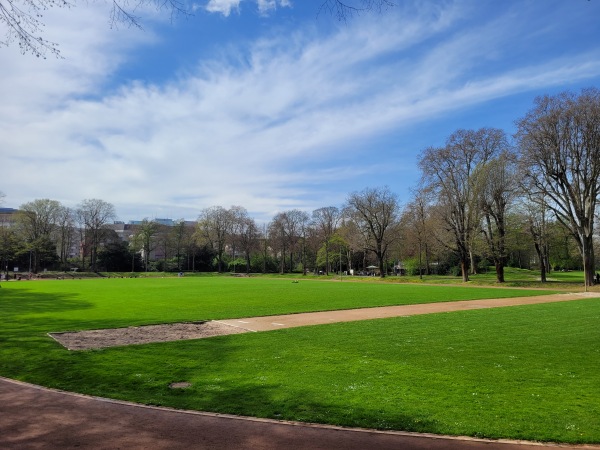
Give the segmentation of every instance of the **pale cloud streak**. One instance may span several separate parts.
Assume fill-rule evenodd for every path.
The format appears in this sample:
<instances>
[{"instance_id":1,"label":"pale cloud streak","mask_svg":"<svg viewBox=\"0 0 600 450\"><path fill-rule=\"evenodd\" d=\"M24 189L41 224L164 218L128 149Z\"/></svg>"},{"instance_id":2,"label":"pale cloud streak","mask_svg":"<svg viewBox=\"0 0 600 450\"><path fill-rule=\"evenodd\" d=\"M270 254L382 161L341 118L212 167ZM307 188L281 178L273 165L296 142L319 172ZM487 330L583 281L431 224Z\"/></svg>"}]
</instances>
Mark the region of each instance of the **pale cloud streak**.
<instances>
[{"instance_id":1,"label":"pale cloud streak","mask_svg":"<svg viewBox=\"0 0 600 450\"><path fill-rule=\"evenodd\" d=\"M228 17L233 12L240 13L240 5L243 0L209 0L205 8L209 13L219 13L226 17ZM267 15L278 7L291 7L292 5L289 0L255 0L251 3L256 3L258 11L260 15Z\"/></svg>"},{"instance_id":2,"label":"pale cloud streak","mask_svg":"<svg viewBox=\"0 0 600 450\"><path fill-rule=\"evenodd\" d=\"M515 24L510 14L458 32L454 28L464 12L461 4L442 8L432 6L352 23L325 37L310 26L243 45L222 58L201 62L192 72L161 85L134 81L106 94L101 86L137 43L124 45L121 38L93 26L86 8L64 32L87 31L72 40L74 60L38 63L9 56L16 65L4 76L16 90L1 82L0 93L4 101L0 108L0 131L6 151L3 163L9 167L0 190L8 194L6 201L24 202L48 196L72 206L84 198L101 198L115 204L125 220L157 215L195 219L201 208L213 205L241 205L263 220L278 211L294 207L308 210L340 202L348 192L366 187L363 181L374 179L407 155L389 153L387 163L369 158L357 166L349 162L372 151L364 142L464 108L509 95L600 76L600 53L592 50L487 71L487 64L501 65L515 40L504 32ZM240 1L214 1L214 6L236 8ZM334 181L346 189L324 193ZM43 70L43 77L27 77L34 71Z\"/></svg>"}]
</instances>

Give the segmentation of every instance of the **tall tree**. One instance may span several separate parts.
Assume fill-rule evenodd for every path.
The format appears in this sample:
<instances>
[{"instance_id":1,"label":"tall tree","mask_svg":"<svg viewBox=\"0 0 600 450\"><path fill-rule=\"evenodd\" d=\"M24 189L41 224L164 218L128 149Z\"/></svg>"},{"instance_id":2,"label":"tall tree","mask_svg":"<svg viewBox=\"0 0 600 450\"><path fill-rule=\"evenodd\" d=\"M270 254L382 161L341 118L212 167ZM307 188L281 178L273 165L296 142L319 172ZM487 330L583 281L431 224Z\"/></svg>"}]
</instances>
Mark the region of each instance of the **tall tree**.
<instances>
[{"instance_id":1,"label":"tall tree","mask_svg":"<svg viewBox=\"0 0 600 450\"><path fill-rule=\"evenodd\" d=\"M83 258L85 255L85 249L89 250L91 271L97 271L97 256L98 248L102 240L104 227L112 220L116 217L114 206L112 204L100 199L86 199L79 204L76 210L76 215L79 222L82 236L82 244L84 247Z\"/></svg>"},{"instance_id":2,"label":"tall tree","mask_svg":"<svg viewBox=\"0 0 600 450\"><path fill-rule=\"evenodd\" d=\"M419 266L419 275L422 279L423 269L423 255L425 258L425 274L430 275L430 269L431 241L432 236L431 223L430 217L431 213L429 205L430 202L424 189L415 190L413 199L406 207L402 216L406 235L410 237L412 241L416 242L417 251Z\"/></svg>"},{"instance_id":3,"label":"tall tree","mask_svg":"<svg viewBox=\"0 0 600 450\"><path fill-rule=\"evenodd\" d=\"M181 259L183 255L183 251L185 246L186 236L186 230L189 229L184 219L179 219L174 222L170 232L172 245L174 250L177 263L177 270L181 272Z\"/></svg>"},{"instance_id":4,"label":"tall tree","mask_svg":"<svg viewBox=\"0 0 600 450\"><path fill-rule=\"evenodd\" d=\"M61 206L59 202L55 200L45 199L38 199L21 205L17 214L17 218L18 228L23 236L26 243L27 247L24 251L31 252L32 271L36 274L39 270L42 254L48 251L50 243L52 242L51 235L55 228L58 216Z\"/></svg>"},{"instance_id":5,"label":"tall tree","mask_svg":"<svg viewBox=\"0 0 600 450\"><path fill-rule=\"evenodd\" d=\"M532 238L535 250L538 258L540 270L540 281L544 284L547 280L547 275L550 269L549 252L548 209L543 200L539 198L532 202L531 198L523 202L524 216L526 220L527 230Z\"/></svg>"},{"instance_id":6,"label":"tall tree","mask_svg":"<svg viewBox=\"0 0 600 450\"><path fill-rule=\"evenodd\" d=\"M233 218L231 211L226 209L221 206L214 206L202 210L198 220L197 231L200 242L211 247L216 252L217 256L218 271L220 274L223 270L223 259L227 242L232 232Z\"/></svg>"},{"instance_id":7,"label":"tall tree","mask_svg":"<svg viewBox=\"0 0 600 450\"><path fill-rule=\"evenodd\" d=\"M330 206L317 209L312 212L313 225L324 246L325 260L325 271L328 276L330 268L329 253L330 252L329 248L331 240L337 229L342 217L341 211L336 207Z\"/></svg>"},{"instance_id":8,"label":"tall tree","mask_svg":"<svg viewBox=\"0 0 600 450\"><path fill-rule=\"evenodd\" d=\"M396 194L392 193L387 186L383 188L367 188L360 192L355 192L349 195L346 206L347 213L363 232L367 240L365 244L366 249L374 253L378 261L381 278L385 277L385 259L389 247L398 237L398 231L400 208Z\"/></svg>"},{"instance_id":9,"label":"tall tree","mask_svg":"<svg viewBox=\"0 0 600 450\"><path fill-rule=\"evenodd\" d=\"M149 270L150 255L157 245L156 238L157 234L159 233L160 227L159 223L154 220L150 220L146 217L137 228L137 232L138 240L141 244L142 255L144 264L144 269L147 273Z\"/></svg>"},{"instance_id":10,"label":"tall tree","mask_svg":"<svg viewBox=\"0 0 600 450\"><path fill-rule=\"evenodd\" d=\"M478 176L480 185L479 192L479 204L483 218L482 231L487 247L487 253L494 263L497 283L505 282L504 269L507 260L506 239L507 224L506 217L509 206L517 192L517 180L516 161L514 153L508 150L508 144L505 138L503 143L497 144L506 148L500 150L500 154L482 166Z\"/></svg>"},{"instance_id":11,"label":"tall tree","mask_svg":"<svg viewBox=\"0 0 600 450\"><path fill-rule=\"evenodd\" d=\"M545 96L536 98L532 109L521 119L517 122L518 131L516 135L519 145L524 179L528 184L528 188L546 199L548 208L553 211L558 221L569 230L577 243L582 259L585 275L585 286L594 285L595 258L593 245L595 213L600 189L600 91L595 88L581 90L580 96L568 91L554 96Z\"/></svg>"},{"instance_id":12,"label":"tall tree","mask_svg":"<svg viewBox=\"0 0 600 450\"><path fill-rule=\"evenodd\" d=\"M447 247L455 252L459 259L463 281L469 281L469 268L471 264L472 244L479 227L481 217L478 203L480 183L476 176L478 169L501 151L504 147L505 135L501 129L483 128L478 130L458 130L449 137L444 147L426 149L419 161L419 166L423 175L422 184L434 193L438 199L438 207L436 208L446 226L446 231L452 235L452 242L446 242Z\"/></svg>"},{"instance_id":13,"label":"tall tree","mask_svg":"<svg viewBox=\"0 0 600 450\"><path fill-rule=\"evenodd\" d=\"M258 249L259 243L259 231L255 221L253 218L249 217L246 210L242 208L239 213L236 219L237 224L236 229L236 240L239 250L243 253L246 264L246 273L250 273L250 265L252 252Z\"/></svg>"},{"instance_id":14,"label":"tall tree","mask_svg":"<svg viewBox=\"0 0 600 450\"><path fill-rule=\"evenodd\" d=\"M308 223L309 217L306 212L295 209L277 213L269 225L269 235L271 243L280 254L280 273L286 272L286 251L289 252L289 270L294 271L294 256L298 249L298 244L302 239L304 230Z\"/></svg>"},{"instance_id":15,"label":"tall tree","mask_svg":"<svg viewBox=\"0 0 600 450\"><path fill-rule=\"evenodd\" d=\"M12 226L11 222L3 213L0 217L0 271L4 271L5 278L8 278L8 271L9 263L15 260L16 255L18 248L19 239L17 233L16 227Z\"/></svg>"},{"instance_id":16,"label":"tall tree","mask_svg":"<svg viewBox=\"0 0 600 450\"><path fill-rule=\"evenodd\" d=\"M57 250L60 262L63 267L67 265L68 259L71 255L71 250L74 243L75 233L75 214L69 207L61 206L58 211L56 219L56 225L54 235L54 239L57 245Z\"/></svg>"}]
</instances>

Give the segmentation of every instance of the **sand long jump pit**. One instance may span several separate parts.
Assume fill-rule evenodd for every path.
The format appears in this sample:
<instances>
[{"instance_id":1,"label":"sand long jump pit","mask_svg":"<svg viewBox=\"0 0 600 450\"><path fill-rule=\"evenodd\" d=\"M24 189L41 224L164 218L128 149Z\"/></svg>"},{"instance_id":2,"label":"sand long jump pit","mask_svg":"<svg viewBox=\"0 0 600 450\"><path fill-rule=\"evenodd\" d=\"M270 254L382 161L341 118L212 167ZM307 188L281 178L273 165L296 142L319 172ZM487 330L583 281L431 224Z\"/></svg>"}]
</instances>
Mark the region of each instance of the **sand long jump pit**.
<instances>
[{"instance_id":1,"label":"sand long jump pit","mask_svg":"<svg viewBox=\"0 0 600 450\"><path fill-rule=\"evenodd\" d=\"M123 328L90 330L71 332L53 332L47 334L68 350L82 350L99 349L120 346L197 339L248 332L249 330L212 321L201 321L197 322L191 322L157 325L148 325Z\"/></svg>"}]
</instances>

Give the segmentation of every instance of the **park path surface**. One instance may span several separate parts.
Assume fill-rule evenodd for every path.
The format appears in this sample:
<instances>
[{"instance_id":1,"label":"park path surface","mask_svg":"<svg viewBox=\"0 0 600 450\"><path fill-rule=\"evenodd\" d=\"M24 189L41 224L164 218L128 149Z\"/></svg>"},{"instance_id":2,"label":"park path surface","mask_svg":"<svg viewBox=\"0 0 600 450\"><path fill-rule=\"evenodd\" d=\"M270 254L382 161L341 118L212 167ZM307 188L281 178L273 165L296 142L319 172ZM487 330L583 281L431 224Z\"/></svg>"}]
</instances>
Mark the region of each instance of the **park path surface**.
<instances>
[{"instance_id":1,"label":"park path surface","mask_svg":"<svg viewBox=\"0 0 600 450\"><path fill-rule=\"evenodd\" d=\"M0 378L0 449L8 450L51 449L81 449L108 450L121 449L176 450L180 449L241 450L338 450L446 450L455 449L478 450L516 450L559 449L600 450L598 446L563 446L512 441L495 441L398 432L383 432L296 423L151 407L52 390L11 380Z\"/></svg>"},{"instance_id":2,"label":"park path surface","mask_svg":"<svg viewBox=\"0 0 600 450\"><path fill-rule=\"evenodd\" d=\"M343 449L348 450L427 449L436 450L459 449L490 450L531 450L536 448L587 449L599 450L600 446L573 446L510 441L496 441L399 432L383 432L268 420L152 407L53 390L0 377L0 449L153 449L199 449L308 450ZM287 327L461 310L564 301L595 297L600 297L600 293L585 294L561 294L549 296L430 304L302 314L222 321L252 331L264 331Z\"/></svg>"},{"instance_id":3,"label":"park path surface","mask_svg":"<svg viewBox=\"0 0 600 450\"><path fill-rule=\"evenodd\" d=\"M445 302L396 306L377 307L356 309L305 313L224 320L218 320L217 322L251 331L269 331L284 328L374 319L458 311L491 308L569 301L600 297L600 292L589 292L585 293L571 293L525 297Z\"/></svg>"}]
</instances>

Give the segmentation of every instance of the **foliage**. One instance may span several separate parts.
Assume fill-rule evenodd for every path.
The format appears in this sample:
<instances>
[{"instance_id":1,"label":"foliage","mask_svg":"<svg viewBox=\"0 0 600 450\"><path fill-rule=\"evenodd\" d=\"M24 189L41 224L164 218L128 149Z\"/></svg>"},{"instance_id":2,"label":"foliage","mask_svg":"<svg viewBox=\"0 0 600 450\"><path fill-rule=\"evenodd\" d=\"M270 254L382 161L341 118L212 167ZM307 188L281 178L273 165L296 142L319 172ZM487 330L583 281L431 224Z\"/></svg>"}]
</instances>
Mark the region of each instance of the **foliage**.
<instances>
[{"instance_id":1,"label":"foliage","mask_svg":"<svg viewBox=\"0 0 600 450\"><path fill-rule=\"evenodd\" d=\"M127 242L119 241L115 241L107 244L99 250L99 265L104 271L123 272L134 270L142 270L143 264L140 255L137 253L132 253Z\"/></svg>"}]
</instances>

